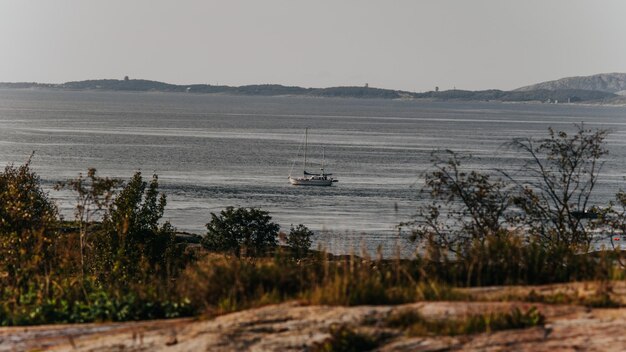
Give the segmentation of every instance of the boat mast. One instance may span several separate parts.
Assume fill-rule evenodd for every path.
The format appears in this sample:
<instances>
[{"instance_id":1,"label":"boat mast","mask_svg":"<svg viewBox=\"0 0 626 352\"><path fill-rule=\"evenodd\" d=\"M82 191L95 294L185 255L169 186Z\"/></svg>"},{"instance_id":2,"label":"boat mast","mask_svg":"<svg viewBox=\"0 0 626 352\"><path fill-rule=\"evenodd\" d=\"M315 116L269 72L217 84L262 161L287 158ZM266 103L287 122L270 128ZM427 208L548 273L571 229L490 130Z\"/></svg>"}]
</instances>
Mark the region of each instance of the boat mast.
<instances>
[{"instance_id":1,"label":"boat mast","mask_svg":"<svg viewBox=\"0 0 626 352\"><path fill-rule=\"evenodd\" d=\"M305 128L305 139L304 154L304 158L303 171L306 172L306 167L307 153L308 135L308 128Z\"/></svg>"},{"instance_id":2,"label":"boat mast","mask_svg":"<svg viewBox=\"0 0 626 352\"><path fill-rule=\"evenodd\" d=\"M324 174L324 170L325 154L325 147L322 148L323 152L323 157L321 165L322 177Z\"/></svg>"}]
</instances>

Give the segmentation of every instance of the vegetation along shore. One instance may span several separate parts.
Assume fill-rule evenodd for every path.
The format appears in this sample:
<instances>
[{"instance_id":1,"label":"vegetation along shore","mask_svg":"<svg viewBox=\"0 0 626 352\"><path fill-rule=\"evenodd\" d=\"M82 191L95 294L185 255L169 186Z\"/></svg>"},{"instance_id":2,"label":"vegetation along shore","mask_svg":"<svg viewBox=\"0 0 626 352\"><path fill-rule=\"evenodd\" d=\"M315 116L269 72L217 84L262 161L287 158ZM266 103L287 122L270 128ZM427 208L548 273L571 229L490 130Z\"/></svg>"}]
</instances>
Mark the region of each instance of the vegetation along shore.
<instances>
[{"instance_id":1,"label":"vegetation along shore","mask_svg":"<svg viewBox=\"0 0 626 352\"><path fill-rule=\"evenodd\" d=\"M261 209L228 207L207 217L206 233L201 238L177 237L175 227L161 219L168 200L159 190L158 176L147 177L138 172L126 181L100 176L94 168L56 186L76 194L75 220L61 221L57 207L41 187L39 178L31 169L31 160L21 165L8 165L0 175L0 326L64 323L110 322L166 318L197 317L208 319L229 313L276 304L274 311L251 310L247 319L264 316L280 322L280 313L304 316L307 309L328 317L329 324L311 330L312 339L298 342L310 350L325 351L367 350L392 345L400 349L399 336L446 344L461 344L459 337L512 329L537 329L548 339L546 325L555 321L555 317L578 312L579 307L620 309L624 304L625 259L617 244L626 230L626 194L621 189L601 206L592 200L604 156L609 152L605 142L608 131L587 129L581 124L574 133L550 130L545 137L515 139L508 146L527 161L522 173L469 170L465 167L471 157L448 151L434 151L431 170L425 176L415 217L398 225L416 246L413 258L371 258L367 254L335 256L310 248L315 234L303 224L291 227L289 233L281 233L268 212ZM415 303L438 301L475 302L456 307L452 315L429 313L428 306ZM590 251L596 240L607 244L602 252ZM476 301L513 301L518 303L479 305ZM169 346L183 341L159 337L155 339ZM559 289L545 290L540 286L524 289L525 285L557 285ZM348 306L339 314L319 307ZM590 283L570 291L571 281ZM220 317L221 324L227 327L231 318ZM491 287L505 285L517 285L518 289ZM245 341L236 333L231 341ZM573 305L568 312L560 304ZM358 309L362 305L382 307Z\"/></svg>"}]
</instances>

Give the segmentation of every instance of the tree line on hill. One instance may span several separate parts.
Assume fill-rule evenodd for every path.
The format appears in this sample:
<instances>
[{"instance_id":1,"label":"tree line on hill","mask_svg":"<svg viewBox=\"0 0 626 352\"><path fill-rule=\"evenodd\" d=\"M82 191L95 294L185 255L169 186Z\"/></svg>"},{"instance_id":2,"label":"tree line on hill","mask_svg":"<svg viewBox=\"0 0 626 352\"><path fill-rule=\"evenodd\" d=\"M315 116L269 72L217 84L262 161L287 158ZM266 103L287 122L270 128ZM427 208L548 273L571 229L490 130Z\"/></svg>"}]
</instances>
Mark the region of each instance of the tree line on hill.
<instances>
[{"instance_id":1,"label":"tree line on hill","mask_svg":"<svg viewBox=\"0 0 626 352\"><path fill-rule=\"evenodd\" d=\"M236 87L221 85L195 84L187 85L176 85L156 81L136 79L121 80L109 79L68 82L61 84L20 83L0 83L0 88L9 88L16 89L35 88L81 90L132 91L141 92L170 92L208 94L254 95L265 96L299 96L322 97L351 98L404 99L430 99L446 101L450 100L471 101L487 101L528 102L532 101L572 103L583 102L609 102L618 97L615 93L603 91L566 88L553 90L543 89L504 91L495 89L478 91L460 90L433 91L420 93L404 91L375 88L365 86L359 87L354 86L322 88L307 88L272 84L250 85Z\"/></svg>"}]
</instances>

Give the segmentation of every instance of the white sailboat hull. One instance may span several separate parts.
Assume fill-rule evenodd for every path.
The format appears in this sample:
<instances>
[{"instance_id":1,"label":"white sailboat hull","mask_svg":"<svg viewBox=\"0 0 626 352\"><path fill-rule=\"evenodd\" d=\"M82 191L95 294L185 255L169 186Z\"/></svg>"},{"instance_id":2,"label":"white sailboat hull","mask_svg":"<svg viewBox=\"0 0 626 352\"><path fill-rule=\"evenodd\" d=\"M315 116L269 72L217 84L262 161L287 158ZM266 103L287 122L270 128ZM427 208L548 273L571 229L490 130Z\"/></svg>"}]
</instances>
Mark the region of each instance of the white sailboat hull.
<instances>
[{"instance_id":1,"label":"white sailboat hull","mask_svg":"<svg viewBox=\"0 0 626 352\"><path fill-rule=\"evenodd\" d=\"M336 180L330 179L320 179L304 177L300 177L296 178L292 177L289 177L289 180L292 185L303 186L331 186L334 182L338 182Z\"/></svg>"}]
</instances>

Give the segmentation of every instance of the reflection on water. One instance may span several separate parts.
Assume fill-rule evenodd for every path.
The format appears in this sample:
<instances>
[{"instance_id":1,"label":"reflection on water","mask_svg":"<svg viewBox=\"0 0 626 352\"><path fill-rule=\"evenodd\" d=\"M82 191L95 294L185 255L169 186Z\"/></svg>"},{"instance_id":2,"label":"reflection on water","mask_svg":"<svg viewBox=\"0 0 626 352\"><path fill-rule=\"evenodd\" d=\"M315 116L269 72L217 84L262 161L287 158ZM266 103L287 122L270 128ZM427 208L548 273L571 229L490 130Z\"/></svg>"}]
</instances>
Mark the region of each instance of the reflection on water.
<instances>
[{"instance_id":1,"label":"reflection on water","mask_svg":"<svg viewBox=\"0 0 626 352\"><path fill-rule=\"evenodd\" d=\"M101 175L129 178L136 169L148 175L157 172L162 189L168 196L167 218L180 230L202 233L211 212L217 212L227 206L253 206L268 210L283 229L302 223L317 231L318 244L335 252L358 251L365 246L372 254L380 245L388 255L399 247L408 252L410 247L397 233L396 224L409 219L416 206L420 175L428 170L431 150L450 149L472 153L476 158L470 166L482 169L516 167L520 158L502 145L514 137L543 137L549 125L559 129L573 129L573 123L585 122L589 127L605 127L613 131L609 139L610 159L606 165L596 202L607 201L621 185L625 169L622 165L626 151L626 107L486 103L445 103L402 101L279 97L249 97L151 93L79 92L24 90L0 90L0 163L22 163L33 149L37 151L33 166L48 189L56 182L95 166ZM331 188L300 188L288 185L287 176L294 162L298 171L301 161L296 154L305 127L310 128L309 150L312 164L321 162L321 146L325 147L327 169L341 181ZM67 217L71 217L71 194L51 191Z\"/></svg>"}]
</instances>

